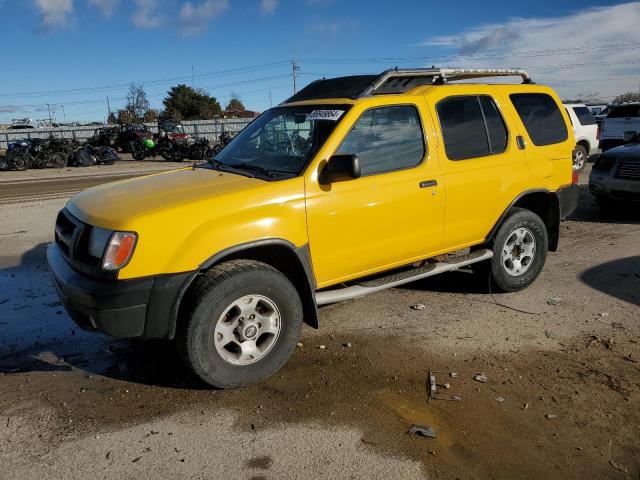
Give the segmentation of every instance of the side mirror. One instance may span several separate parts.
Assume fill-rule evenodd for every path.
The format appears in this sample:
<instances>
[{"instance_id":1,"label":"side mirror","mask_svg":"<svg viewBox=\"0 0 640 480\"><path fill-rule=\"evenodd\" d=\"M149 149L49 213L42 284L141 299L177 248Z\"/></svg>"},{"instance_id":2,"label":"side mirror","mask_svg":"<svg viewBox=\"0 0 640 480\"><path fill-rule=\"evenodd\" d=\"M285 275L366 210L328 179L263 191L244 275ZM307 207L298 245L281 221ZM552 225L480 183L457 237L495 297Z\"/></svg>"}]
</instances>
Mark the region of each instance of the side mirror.
<instances>
[{"instance_id":1,"label":"side mirror","mask_svg":"<svg viewBox=\"0 0 640 480\"><path fill-rule=\"evenodd\" d=\"M358 156L353 154L336 154L331 157L322 171L320 175L320 183L325 184L329 184L338 181L350 180L359 178L361 175L361 171Z\"/></svg>"},{"instance_id":2,"label":"side mirror","mask_svg":"<svg viewBox=\"0 0 640 480\"><path fill-rule=\"evenodd\" d=\"M637 132L633 131L625 131L623 135L623 138L624 142L628 142L632 141L635 136Z\"/></svg>"}]
</instances>

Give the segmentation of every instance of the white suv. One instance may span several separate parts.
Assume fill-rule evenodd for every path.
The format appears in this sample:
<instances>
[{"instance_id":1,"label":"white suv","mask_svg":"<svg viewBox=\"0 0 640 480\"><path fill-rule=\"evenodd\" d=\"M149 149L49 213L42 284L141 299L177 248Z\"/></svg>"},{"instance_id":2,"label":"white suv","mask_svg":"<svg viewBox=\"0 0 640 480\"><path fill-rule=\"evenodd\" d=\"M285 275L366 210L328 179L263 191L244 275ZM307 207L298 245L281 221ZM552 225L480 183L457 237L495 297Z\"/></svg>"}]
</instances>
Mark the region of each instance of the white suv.
<instances>
[{"instance_id":1,"label":"white suv","mask_svg":"<svg viewBox=\"0 0 640 480\"><path fill-rule=\"evenodd\" d=\"M576 142L576 147L574 151L573 165L575 170L582 170L588 157L596 153L598 146L598 128L595 120L591 112L587 106L583 104L570 104L566 103L565 106L571 121Z\"/></svg>"},{"instance_id":2,"label":"white suv","mask_svg":"<svg viewBox=\"0 0 640 480\"><path fill-rule=\"evenodd\" d=\"M604 120L602 124L600 139L600 148L604 151L614 147L627 143L624 138L633 136L640 132L640 103L638 102L620 104L613 106Z\"/></svg>"}]
</instances>

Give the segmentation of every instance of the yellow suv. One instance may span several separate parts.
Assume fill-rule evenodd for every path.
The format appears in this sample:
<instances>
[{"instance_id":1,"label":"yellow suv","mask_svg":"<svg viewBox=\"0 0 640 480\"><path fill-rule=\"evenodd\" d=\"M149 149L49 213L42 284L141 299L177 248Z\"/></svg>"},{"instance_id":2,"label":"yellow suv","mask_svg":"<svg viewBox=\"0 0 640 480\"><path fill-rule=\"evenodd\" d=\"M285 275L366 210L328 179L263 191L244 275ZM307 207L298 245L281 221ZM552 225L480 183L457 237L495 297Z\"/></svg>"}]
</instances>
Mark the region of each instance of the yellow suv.
<instances>
[{"instance_id":1,"label":"yellow suv","mask_svg":"<svg viewBox=\"0 0 640 480\"><path fill-rule=\"evenodd\" d=\"M284 103L263 113L207 164L94 187L73 197L57 217L54 242L48 248L48 263L57 289L73 320L83 328L114 336L175 339L193 373L212 386L226 388L257 382L276 372L293 353L303 322L318 327L317 306L356 297L469 265L490 277L496 289L513 292L531 284L542 270L548 250L557 250L560 220L576 207L578 190L572 168L573 135L569 118L552 88L534 84L524 70L463 70L434 69L390 70L380 74L327 79L313 82ZM520 84L459 83L455 81L500 76L522 77Z\"/></svg>"}]
</instances>

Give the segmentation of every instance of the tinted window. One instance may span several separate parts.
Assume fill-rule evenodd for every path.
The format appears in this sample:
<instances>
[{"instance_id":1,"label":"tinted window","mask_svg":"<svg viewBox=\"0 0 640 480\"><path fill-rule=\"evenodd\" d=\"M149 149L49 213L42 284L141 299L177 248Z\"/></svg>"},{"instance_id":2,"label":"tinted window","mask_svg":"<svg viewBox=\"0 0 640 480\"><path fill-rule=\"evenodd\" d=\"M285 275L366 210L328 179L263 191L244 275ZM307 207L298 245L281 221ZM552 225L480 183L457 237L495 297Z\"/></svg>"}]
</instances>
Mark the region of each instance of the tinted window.
<instances>
[{"instance_id":1,"label":"tinted window","mask_svg":"<svg viewBox=\"0 0 640 480\"><path fill-rule=\"evenodd\" d=\"M635 117L640 116L640 105L636 104L628 104L626 105L621 105L613 107L609 113L608 112L607 118L620 118Z\"/></svg>"},{"instance_id":2,"label":"tinted window","mask_svg":"<svg viewBox=\"0 0 640 480\"><path fill-rule=\"evenodd\" d=\"M497 107L491 98L487 96L461 96L446 99L440 102L437 107L438 115L441 126L447 157L452 160L461 160L501 153L505 151L508 138L508 134L502 117Z\"/></svg>"},{"instance_id":3,"label":"tinted window","mask_svg":"<svg viewBox=\"0 0 640 480\"><path fill-rule=\"evenodd\" d=\"M549 95L543 94L512 94L510 97L514 106L520 117L534 145L541 146L548 145L565 141L569 137L564 119L555 101Z\"/></svg>"},{"instance_id":4,"label":"tinted window","mask_svg":"<svg viewBox=\"0 0 640 480\"><path fill-rule=\"evenodd\" d=\"M490 155L488 140L480 104L476 96L466 96L462 97L455 97L443 100L436 106L443 136L447 157L452 160L459 160Z\"/></svg>"},{"instance_id":5,"label":"tinted window","mask_svg":"<svg viewBox=\"0 0 640 480\"><path fill-rule=\"evenodd\" d=\"M590 110L586 107L572 107L581 125L595 125L596 123Z\"/></svg>"},{"instance_id":6,"label":"tinted window","mask_svg":"<svg viewBox=\"0 0 640 480\"><path fill-rule=\"evenodd\" d=\"M499 111L497 106L491 98L487 96L480 96L480 102L485 117L486 125L489 137L491 154L496 154L501 153L506 150L508 135L503 119Z\"/></svg>"},{"instance_id":7,"label":"tinted window","mask_svg":"<svg viewBox=\"0 0 640 480\"><path fill-rule=\"evenodd\" d=\"M361 171L363 175L388 171L414 166L421 162L425 154L424 140L419 115L415 107L411 106L393 106L373 109L366 111L358 120L336 153L357 155L360 162Z\"/></svg>"}]
</instances>

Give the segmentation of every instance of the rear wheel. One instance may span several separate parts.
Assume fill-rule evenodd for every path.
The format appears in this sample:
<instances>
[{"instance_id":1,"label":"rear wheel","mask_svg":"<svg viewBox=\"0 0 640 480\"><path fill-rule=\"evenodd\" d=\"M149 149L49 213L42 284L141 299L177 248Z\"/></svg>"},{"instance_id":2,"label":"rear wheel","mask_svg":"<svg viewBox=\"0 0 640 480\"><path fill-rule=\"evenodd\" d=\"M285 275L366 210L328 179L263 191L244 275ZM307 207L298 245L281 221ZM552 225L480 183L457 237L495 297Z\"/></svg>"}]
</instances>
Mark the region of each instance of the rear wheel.
<instances>
[{"instance_id":1,"label":"rear wheel","mask_svg":"<svg viewBox=\"0 0 640 480\"><path fill-rule=\"evenodd\" d=\"M544 265L548 248L548 236L545 224L539 216L529 210L515 207L501 225L494 239L493 258L489 261L473 269L479 273L489 273L492 285L498 290L504 292L514 292L525 288L534 282L540 273Z\"/></svg>"},{"instance_id":2,"label":"rear wheel","mask_svg":"<svg viewBox=\"0 0 640 480\"><path fill-rule=\"evenodd\" d=\"M48 160L49 165L53 168L64 168L67 164L67 155L63 153L59 152L54 152L49 158L49 162Z\"/></svg>"},{"instance_id":3,"label":"rear wheel","mask_svg":"<svg viewBox=\"0 0 640 480\"><path fill-rule=\"evenodd\" d=\"M31 159L30 155L26 154L19 154L14 156L12 155L8 162L8 170L24 171L30 168L31 164Z\"/></svg>"},{"instance_id":4,"label":"rear wheel","mask_svg":"<svg viewBox=\"0 0 640 480\"><path fill-rule=\"evenodd\" d=\"M214 267L197 280L185 299L183 315L176 335L179 347L187 364L200 379L212 386L219 388L234 388L262 381L276 372L284 365L294 350L299 337L303 319L302 306L298 293L287 277L270 266L261 262L248 260L233 260Z\"/></svg>"},{"instance_id":5,"label":"rear wheel","mask_svg":"<svg viewBox=\"0 0 640 480\"><path fill-rule=\"evenodd\" d=\"M573 157L573 169L577 171L581 171L585 166L588 155L587 149L581 145L577 145L574 150Z\"/></svg>"}]
</instances>

